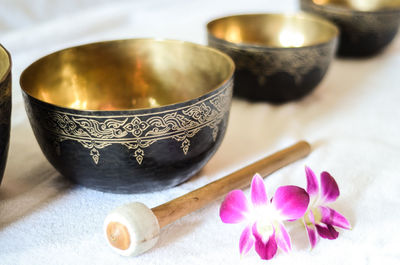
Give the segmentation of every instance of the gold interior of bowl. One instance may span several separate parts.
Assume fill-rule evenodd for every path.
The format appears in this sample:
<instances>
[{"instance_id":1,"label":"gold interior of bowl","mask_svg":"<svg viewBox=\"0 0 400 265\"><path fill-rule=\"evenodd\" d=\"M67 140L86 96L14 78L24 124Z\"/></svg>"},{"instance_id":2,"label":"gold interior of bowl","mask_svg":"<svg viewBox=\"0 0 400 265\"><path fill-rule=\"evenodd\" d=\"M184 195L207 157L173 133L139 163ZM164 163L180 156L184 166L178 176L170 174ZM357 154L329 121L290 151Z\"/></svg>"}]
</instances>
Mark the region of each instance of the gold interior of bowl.
<instances>
[{"instance_id":1,"label":"gold interior of bowl","mask_svg":"<svg viewBox=\"0 0 400 265\"><path fill-rule=\"evenodd\" d=\"M5 79L9 72L11 67L11 61L8 53L0 44L0 82L1 82Z\"/></svg>"},{"instance_id":2,"label":"gold interior of bowl","mask_svg":"<svg viewBox=\"0 0 400 265\"><path fill-rule=\"evenodd\" d=\"M329 22L314 16L301 13L303 14L286 15L280 14L257 14L230 16L211 21L207 26L209 33L217 38L230 42L238 44L247 44L281 48L285 48L311 46L322 43L328 42L338 35L338 31L336 27Z\"/></svg>"},{"instance_id":3,"label":"gold interior of bowl","mask_svg":"<svg viewBox=\"0 0 400 265\"><path fill-rule=\"evenodd\" d=\"M168 105L194 99L215 89L231 77L234 70L234 64L228 56L211 48L186 42L142 39L95 43L71 48L51 54L37 61L27 68L21 76L21 87L29 95L44 102L63 107L82 110L125 110L149 108Z\"/></svg>"},{"instance_id":4,"label":"gold interior of bowl","mask_svg":"<svg viewBox=\"0 0 400 265\"><path fill-rule=\"evenodd\" d=\"M400 8L400 0L311 0L314 4L321 5L326 5L347 8L358 11L375 11L391 9L396 8L396 9Z\"/></svg>"}]
</instances>

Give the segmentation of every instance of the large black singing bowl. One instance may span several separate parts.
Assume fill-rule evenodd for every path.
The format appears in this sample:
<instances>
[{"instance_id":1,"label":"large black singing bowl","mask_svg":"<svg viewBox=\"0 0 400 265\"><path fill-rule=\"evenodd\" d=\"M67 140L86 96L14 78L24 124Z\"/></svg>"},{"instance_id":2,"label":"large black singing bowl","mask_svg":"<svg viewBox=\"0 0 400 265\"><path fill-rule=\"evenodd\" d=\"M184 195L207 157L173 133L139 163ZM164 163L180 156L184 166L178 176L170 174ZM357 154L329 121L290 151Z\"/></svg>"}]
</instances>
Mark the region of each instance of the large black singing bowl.
<instances>
[{"instance_id":1,"label":"large black singing bowl","mask_svg":"<svg viewBox=\"0 0 400 265\"><path fill-rule=\"evenodd\" d=\"M214 49L200 45L180 41L141 39L132 39L97 43L70 48L49 55L35 62L24 71L20 81L23 92L27 113L34 133L44 154L52 165L64 176L87 187L103 191L117 193L138 193L159 190L176 185L188 179L200 170L217 150L224 136L228 119L232 95L234 63L228 56Z\"/></svg>"}]
</instances>

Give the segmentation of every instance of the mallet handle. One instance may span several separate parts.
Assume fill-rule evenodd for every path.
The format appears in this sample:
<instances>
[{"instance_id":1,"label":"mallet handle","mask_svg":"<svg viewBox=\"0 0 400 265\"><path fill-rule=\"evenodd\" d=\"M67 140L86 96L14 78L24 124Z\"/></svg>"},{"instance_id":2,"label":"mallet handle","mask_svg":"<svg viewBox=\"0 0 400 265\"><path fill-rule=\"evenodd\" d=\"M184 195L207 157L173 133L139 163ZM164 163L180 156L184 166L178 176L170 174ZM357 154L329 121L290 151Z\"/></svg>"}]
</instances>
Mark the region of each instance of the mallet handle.
<instances>
[{"instance_id":1,"label":"mallet handle","mask_svg":"<svg viewBox=\"0 0 400 265\"><path fill-rule=\"evenodd\" d=\"M306 156L310 153L311 149L310 145L306 141L301 141L293 145L255 162L224 177L186 194L156 207L151 209L157 218L161 228L192 212L202 208L209 203L235 189L241 189L248 186L254 174L257 173L264 177L285 166L301 158Z\"/></svg>"}]
</instances>

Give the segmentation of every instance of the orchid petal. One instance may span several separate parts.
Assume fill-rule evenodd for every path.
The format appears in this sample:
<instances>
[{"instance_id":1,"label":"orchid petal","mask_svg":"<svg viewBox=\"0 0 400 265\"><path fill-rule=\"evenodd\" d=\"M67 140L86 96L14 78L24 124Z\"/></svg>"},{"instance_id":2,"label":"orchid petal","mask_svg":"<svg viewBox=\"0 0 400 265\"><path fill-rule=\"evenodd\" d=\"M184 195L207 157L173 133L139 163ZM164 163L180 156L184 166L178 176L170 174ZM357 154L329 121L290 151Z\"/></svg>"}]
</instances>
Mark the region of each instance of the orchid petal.
<instances>
[{"instance_id":1,"label":"orchid petal","mask_svg":"<svg viewBox=\"0 0 400 265\"><path fill-rule=\"evenodd\" d=\"M307 232L311 247L312 248L314 248L317 242L317 232L313 225L305 225Z\"/></svg>"},{"instance_id":2,"label":"orchid petal","mask_svg":"<svg viewBox=\"0 0 400 265\"><path fill-rule=\"evenodd\" d=\"M347 219L342 215L336 211L328 207L326 207L320 206L319 209L320 207L322 217L321 222L331 225L346 229L350 229L352 227L351 226Z\"/></svg>"},{"instance_id":3,"label":"orchid petal","mask_svg":"<svg viewBox=\"0 0 400 265\"><path fill-rule=\"evenodd\" d=\"M264 243L262 236L258 233L256 226L256 224L254 224L252 228L252 231L255 238L255 249L258 254L261 258L262 259L267 260L272 259L275 255L277 251L277 244L275 238L275 231L269 236L268 241Z\"/></svg>"},{"instance_id":4,"label":"orchid petal","mask_svg":"<svg viewBox=\"0 0 400 265\"><path fill-rule=\"evenodd\" d=\"M307 180L307 193L311 196L317 195L317 194L319 190L318 181L316 176L314 172L307 166L306 165L305 169Z\"/></svg>"},{"instance_id":5,"label":"orchid petal","mask_svg":"<svg viewBox=\"0 0 400 265\"><path fill-rule=\"evenodd\" d=\"M309 196L305 190L299 187L295 186L282 186L277 189L272 201L275 208L280 211L281 215L287 220L294 220L302 217L307 209L309 202Z\"/></svg>"},{"instance_id":6,"label":"orchid petal","mask_svg":"<svg viewBox=\"0 0 400 265\"><path fill-rule=\"evenodd\" d=\"M332 240L337 238L339 234L334 228L332 225L326 224L318 224L314 226L318 229L317 230L318 233L321 237Z\"/></svg>"},{"instance_id":7,"label":"orchid petal","mask_svg":"<svg viewBox=\"0 0 400 265\"><path fill-rule=\"evenodd\" d=\"M248 211L248 203L243 191L239 190L233 190L228 194L222 203L220 209L220 217L223 223L237 223L241 222L246 219L246 214Z\"/></svg>"},{"instance_id":8,"label":"orchid petal","mask_svg":"<svg viewBox=\"0 0 400 265\"><path fill-rule=\"evenodd\" d=\"M254 243L254 238L252 234L251 227L249 226L247 226L243 231L240 238L239 245L240 254L243 255L247 254L249 250L253 247Z\"/></svg>"},{"instance_id":9,"label":"orchid petal","mask_svg":"<svg viewBox=\"0 0 400 265\"><path fill-rule=\"evenodd\" d=\"M332 202L336 200L339 196L340 194L338 186L335 180L329 173L324 171L325 172L322 172L320 176L322 197L324 202Z\"/></svg>"},{"instance_id":10,"label":"orchid petal","mask_svg":"<svg viewBox=\"0 0 400 265\"><path fill-rule=\"evenodd\" d=\"M312 211L307 211L309 212L305 214L304 218L304 222L308 236L311 246L311 248L314 248L317 242L318 237L317 236L317 232L315 228L315 219L314 215Z\"/></svg>"},{"instance_id":11,"label":"orchid petal","mask_svg":"<svg viewBox=\"0 0 400 265\"><path fill-rule=\"evenodd\" d=\"M313 212L310 210L307 215L308 218L311 223L315 225L315 218Z\"/></svg>"},{"instance_id":12,"label":"orchid petal","mask_svg":"<svg viewBox=\"0 0 400 265\"><path fill-rule=\"evenodd\" d=\"M279 231L276 236L277 243L280 249L281 249L285 252L287 252L291 250L291 240L289 235L284 225L280 224Z\"/></svg>"},{"instance_id":13,"label":"orchid petal","mask_svg":"<svg viewBox=\"0 0 400 265\"><path fill-rule=\"evenodd\" d=\"M265 188L264 182L262 178L259 174L255 174L252 180L251 187L251 198L253 205L258 206L256 205L261 205L269 203L268 202L268 200Z\"/></svg>"}]
</instances>

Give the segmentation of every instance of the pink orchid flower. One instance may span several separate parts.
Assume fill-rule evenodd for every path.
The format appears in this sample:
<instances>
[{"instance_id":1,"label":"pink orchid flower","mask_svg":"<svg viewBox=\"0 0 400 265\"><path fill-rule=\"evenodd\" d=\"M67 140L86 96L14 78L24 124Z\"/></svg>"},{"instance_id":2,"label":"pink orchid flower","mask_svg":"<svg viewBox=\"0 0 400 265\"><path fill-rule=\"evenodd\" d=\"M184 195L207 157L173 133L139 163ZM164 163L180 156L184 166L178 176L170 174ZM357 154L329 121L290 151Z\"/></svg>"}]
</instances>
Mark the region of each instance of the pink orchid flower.
<instances>
[{"instance_id":1,"label":"pink orchid flower","mask_svg":"<svg viewBox=\"0 0 400 265\"><path fill-rule=\"evenodd\" d=\"M273 258L277 251L278 247L287 253L291 248L291 242L290 237L282 221L299 219L303 216L309 203L309 196L305 190L296 186L283 186L278 188L273 199L269 200L267 196L264 183L262 177L257 174L252 178L251 189L251 203L248 202L242 190L234 190L229 193L224 200L220 208L220 218L225 223L238 223L245 222L246 226L241 235L239 243L240 254L244 255L254 246L257 253L263 259L269 259Z\"/></svg>"},{"instance_id":2,"label":"pink orchid flower","mask_svg":"<svg viewBox=\"0 0 400 265\"><path fill-rule=\"evenodd\" d=\"M306 228L310 243L312 248L314 248L318 240L318 236L332 240L338 238L339 232L334 227L349 229L351 228L350 224L346 218L336 211L326 206L326 205L337 200L340 194L338 186L334 178L327 172L322 172L320 176L320 187L315 174L309 167L305 168L307 180L307 192L310 197L310 203L306 212L302 220Z\"/></svg>"}]
</instances>

